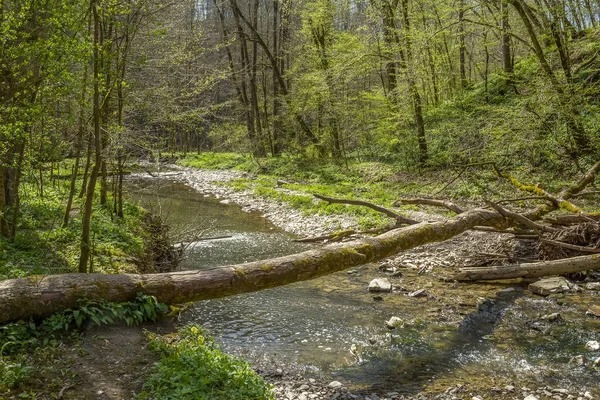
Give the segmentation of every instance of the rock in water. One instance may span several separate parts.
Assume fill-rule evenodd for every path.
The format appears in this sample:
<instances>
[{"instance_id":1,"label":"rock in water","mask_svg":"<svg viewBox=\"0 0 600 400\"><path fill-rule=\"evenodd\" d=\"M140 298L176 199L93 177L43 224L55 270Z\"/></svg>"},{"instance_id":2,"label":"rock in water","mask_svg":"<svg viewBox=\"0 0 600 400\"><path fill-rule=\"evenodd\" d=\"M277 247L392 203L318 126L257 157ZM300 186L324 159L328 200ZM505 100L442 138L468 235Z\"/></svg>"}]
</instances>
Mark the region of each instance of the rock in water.
<instances>
[{"instance_id":1,"label":"rock in water","mask_svg":"<svg viewBox=\"0 0 600 400\"><path fill-rule=\"evenodd\" d=\"M600 291L600 282L590 282L592 283L587 283L585 287L587 288L585 289L591 290Z\"/></svg>"},{"instance_id":2,"label":"rock in water","mask_svg":"<svg viewBox=\"0 0 600 400\"><path fill-rule=\"evenodd\" d=\"M585 348L589 350L594 351L600 350L600 343L597 341L588 341L585 346Z\"/></svg>"},{"instance_id":3,"label":"rock in water","mask_svg":"<svg viewBox=\"0 0 600 400\"><path fill-rule=\"evenodd\" d=\"M597 318L600 318L600 306L592 306L588 311L587 309L586 315Z\"/></svg>"},{"instance_id":4,"label":"rock in water","mask_svg":"<svg viewBox=\"0 0 600 400\"><path fill-rule=\"evenodd\" d=\"M587 359L582 355L578 355L573 357L569 360L568 365L581 366L585 365L587 361Z\"/></svg>"},{"instance_id":5,"label":"rock in water","mask_svg":"<svg viewBox=\"0 0 600 400\"><path fill-rule=\"evenodd\" d=\"M408 294L409 297L426 297L427 295L426 290L424 289L421 289L417 290Z\"/></svg>"},{"instance_id":6,"label":"rock in water","mask_svg":"<svg viewBox=\"0 0 600 400\"><path fill-rule=\"evenodd\" d=\"M547 322L557 323L564 322L563 318L562 318L561 314L557 313L551 313L553 314L548 314L541 317L539 318L542 320L549 321Z\"/></svg>"},{"instance_id":7,"label":"rock in water","mask_svg":"<svg viewBox=\"0 0 600 400\"><path fill-rule=\"evenodd\" d=\"M398 317L394 316L390 318L386 323L387 328L392 329L394 329L402 325L403 321Z\"/></svg>"},{"instance_id":8,"label":"rock in water","mask_svg":"<svg viewBox=\"0 0 600 400\"><path fill-rule=\"evenodd\" d=\"M338 389L342 387L343 386L341 382L337 381L333 381L329 383L328 387L332 389Z\"/></svg>"},{"instance_id":9,"label":"rock in water","mask_svg":"<svg viewBox=\"0 0 600 400\"><path fill-rule=\"evenodd\" d=\"M392 285L390 281L386 278L376 278L371 281L368 288L369 292L391 292L392 290Z\"/></svg>"},{"instance_id":10,"label":"rock in water","mask_svg":"<svg viewBox=\"0 0 600 400\"><path fill-rule=\"evenodd\" d=\"M529 285L529 290L534 293L538 294L542 296L547 296L553 294L567 292L571 290L573 286L569 281L562 277L554 277L550 278L543 279Z\"/></svg>"}]
</instances>

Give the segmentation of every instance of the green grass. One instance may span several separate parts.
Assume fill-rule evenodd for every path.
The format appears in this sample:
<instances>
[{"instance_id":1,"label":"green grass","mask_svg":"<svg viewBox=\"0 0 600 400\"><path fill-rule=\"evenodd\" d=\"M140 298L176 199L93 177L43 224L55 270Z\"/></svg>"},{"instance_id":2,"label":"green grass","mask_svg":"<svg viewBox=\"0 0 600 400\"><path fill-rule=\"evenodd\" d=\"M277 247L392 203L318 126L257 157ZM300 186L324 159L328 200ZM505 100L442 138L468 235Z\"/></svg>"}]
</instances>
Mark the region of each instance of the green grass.
<instances>
[{"instance_id":1,"label":"green grass","mask_svg":"<svg viewBox=\"0 0 600 400\"><path fill-rule=\"evenodd\" d=\"M362 228L376 227L391 223L391 219L365 207L336 204L330 205L322 201L314 201L312 195L317 194L332 197L367 201L389 208L400 197L432 197L450 199L459 202L479 202L485 199L495 200L523 196L512 185L496 176L489 165L469 167L464 172L462 167L445 170L425 170L420 173L411 173L404 171L392 162L359 162L354 159L343 165L329 160L319 160L285 156L258 160L233 153L189 154L178 162L182 165L205 169L232 169L258 175L251 177L243 177L226 184L236 190L252 190L257 195L286 203L292 207L310 215L340 214L344 213L357 217ZM546 190L556 193L570 184L576 175L558 176L541 169L514 169L509 172L523 182L532 183L541 183ZM589 210L595 210L598 206L592 201L577 200ZM415 210L415 206L403 206L398 210ZM288 189L293 192L281 190Z\"/></svg>"},{"instance_id":2,"label":"green grass","mask_svg":"<svg viewBox=\"0 0 600 400\"><path fill-rule=\"evenodd\" d=\"M149 334L151 339L150 348L161 354L161 360L155 364L153 371L144 385L144 392L140 395L141 399L165 400L169 399L188 400L265 400L274 399L270 387L250 366L247 362L222 352L213 339L207 336L201 328L191 325L179 330L175 336L162 337L154 334Z\"/></svg>"}]
</instances>

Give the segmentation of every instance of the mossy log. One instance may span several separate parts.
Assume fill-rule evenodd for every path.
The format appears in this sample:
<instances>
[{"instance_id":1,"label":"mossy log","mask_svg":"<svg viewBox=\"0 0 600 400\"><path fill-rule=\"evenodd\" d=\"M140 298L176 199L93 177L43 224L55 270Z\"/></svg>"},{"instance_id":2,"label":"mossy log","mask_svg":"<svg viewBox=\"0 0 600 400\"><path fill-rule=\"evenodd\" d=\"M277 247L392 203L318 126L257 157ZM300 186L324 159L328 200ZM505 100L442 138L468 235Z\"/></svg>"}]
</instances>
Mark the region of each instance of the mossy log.
<instances>
[{"instance_id":1,"label":"mossy log","mask_svg":"<svg viewBox=\"0 0 600 400\"><path fill-rule=\"evenodd\" d=\"M583 256L557 260L527 263L505 266L466 268L460 269L458 274L453 279L463 281L492 280L522 278L533 278L552 275L560 275L585 271L600 269L600 254L594 254L587 256Z\"/></svg>"},{"instance_id":2,"label":"mossy log","mask_svg":"<svg viewBox=\"0 0 600 400\"><path fill-rule=\"evenodd\" d=\"M425 222L392 230L378 236L339 244L332 244L316 249L293 255L243 264L181 272L143 275L131 274L108 275L104 274L65 274L13 279L0 282L0 324L15 320L47 316L63 309L77 307L79 298L119 302L134 300L138 291L155 296L159 301L170 304L209 299L265 289L314 278L384 258L405 250L429 243L447 240L476 226L499 225L506 220L496 212L477 208L447 220L438 222Z\"/></svg>"}]
</instances>

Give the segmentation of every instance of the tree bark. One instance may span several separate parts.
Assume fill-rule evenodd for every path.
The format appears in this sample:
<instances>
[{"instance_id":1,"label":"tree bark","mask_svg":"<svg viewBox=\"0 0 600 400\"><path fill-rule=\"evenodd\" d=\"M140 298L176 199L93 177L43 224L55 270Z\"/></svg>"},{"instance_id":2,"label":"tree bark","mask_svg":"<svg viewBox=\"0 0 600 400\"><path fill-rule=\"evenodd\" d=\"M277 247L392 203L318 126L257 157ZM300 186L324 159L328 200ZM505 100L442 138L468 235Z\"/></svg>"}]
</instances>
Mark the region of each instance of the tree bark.
<instances>
[{"instance_id":1,"label":"tree bark","mask_svg":"<svg viewBox=\"0 0 600 400\"><path fill-rule=\"evenodd\" d=\"M512 74L513 68L511 53L510 38L508 31L510 30L509 17L508 5L506 0L501 0L501 15L502 43L502 50L503 72L508 75Z\"/></svg>"},{"instance_id":2,"label":"tree bark","mask_svg":"<svg viewBox=\"0 0 600 400\"><path fill-rule=\"evenodd\" d=\"M255 262L209 269L147 275L122 274L118 275L94 274L69 274L13 279L0 282L0 324L15 320L46 316L69 307L77 307L79 298L120 302L135 299L137 291L155 296L162 303L179 303L216 298L274 287L314 278L385 258L397 253L425 244L449 239L476 226L503 224L504 218L495 212L476 208L445 221L427 223L423 222L403 228L394 229L376 237L357 240L341 244L333 244L298 254Z\"/></svg>"},{"instance_id":3,"label":"tree bark","mask_svg":"<svg viewBox=\"0 0 600 400\"><path fill-rule=\"evenodd\" d=\"M101 145L100 118L101 109L100 98L100 72L99 47L100 43L98 5L95 0L92 4L93 11L94 29L93 66L94 84L93 107L94 137L95 149L95 163L92 169L87 188L84 210L82 217L82 226L81 247L78 270L81 274L87 272L87 267L91 252L91 242L90 238L91 224L91 220L93 209L93 202L96 184L102 162Z\"/></svg>"},{"instance_id":4,"label":"tree bark","mask_svg":"<svg viewBox=\"0 0 600 400\"><path fill-rule=\"evenodd\" d=\"M475 268L461 268L459 272L453 279L461 281L492 280L503 279L526 278L532 278L553 275L559 275L584 271L600 269L600 255L594 253L593 255L576 257L564 259L521 264L506 266Z\"/></svg>"}]
</instances>

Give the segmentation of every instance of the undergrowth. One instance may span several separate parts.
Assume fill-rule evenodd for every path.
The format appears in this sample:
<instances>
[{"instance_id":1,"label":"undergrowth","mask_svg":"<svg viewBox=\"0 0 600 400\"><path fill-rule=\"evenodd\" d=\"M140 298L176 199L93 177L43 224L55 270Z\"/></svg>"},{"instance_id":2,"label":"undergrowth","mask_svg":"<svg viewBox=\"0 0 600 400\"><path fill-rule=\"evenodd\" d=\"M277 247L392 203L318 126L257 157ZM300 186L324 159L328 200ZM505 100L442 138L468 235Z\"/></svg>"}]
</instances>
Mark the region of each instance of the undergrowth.
<instances>
[{"instance_id":1,"label":"undergrowth","mask_svg":"<svg viewBox=\"0 0 600 400\"><path fill-rule=\"evenodd\" d=\"M37 367L32 361L30 354L36 350L43 347L57 348L67 339L78 339L78 330L89 325L95 325L99 326L117 322L124 322L130 326L137 325L146 321L156 321L159 316L165 314L169 308L164 304L159 303L155 297L138 292L135 301L119 303L81 299L77 308L64 310L38 322L32 320L27 322L21 321L0 326L0 397L13 389L25 386Z\"/></svg>"},{"instance_id":2,"label":"undergrowth","mask_svg":"<svg viewBox=\"0 0 600 400\"><path fill-rule=\"evenodd\" d=\"M161 360L155 364L154 369L144 386L144 392L140 395L141 399L165 400L169 399L188 400L264 400L275 399L270 386L255 372L247 362L233 356L223 353L212 337L207 337L202 329L193 324L179 330L175 335L161 336L154 334L148 333L150 340L150 348L161 354Z\"/></svg>"},{"instance_id":3,"label":"undergrowth","mask_svg":"<svg viewBox=\"0 0 600 400\"><path fill-rule=\"evenodd\" d=\"M68 180L60 179L51 180L47 177L48 182L41 191L37 182L24 182L21 187L21 207L14 243L0 237L0 280L35 275L53 274L77 271L82 226L81 215L84 200L75 198L68 227L61 227L68 193ZM111 212L112 206L102 206L96 202L92 218L92 257L94 272L115 273L131 273L140 272L139 260L143 259L145 251L146 232L144 222L146 212L138 206L126 201L124 205L125 219L118 218Z\"/></svg>"}]
</instances>

